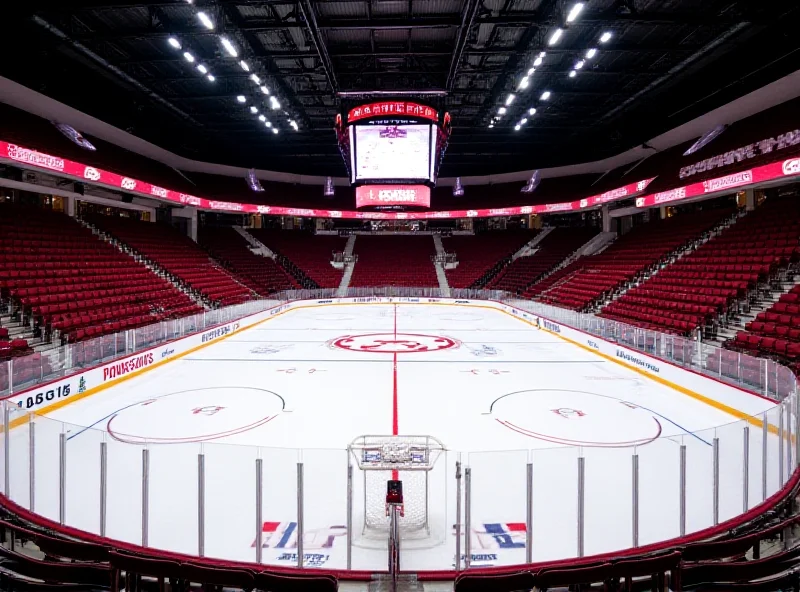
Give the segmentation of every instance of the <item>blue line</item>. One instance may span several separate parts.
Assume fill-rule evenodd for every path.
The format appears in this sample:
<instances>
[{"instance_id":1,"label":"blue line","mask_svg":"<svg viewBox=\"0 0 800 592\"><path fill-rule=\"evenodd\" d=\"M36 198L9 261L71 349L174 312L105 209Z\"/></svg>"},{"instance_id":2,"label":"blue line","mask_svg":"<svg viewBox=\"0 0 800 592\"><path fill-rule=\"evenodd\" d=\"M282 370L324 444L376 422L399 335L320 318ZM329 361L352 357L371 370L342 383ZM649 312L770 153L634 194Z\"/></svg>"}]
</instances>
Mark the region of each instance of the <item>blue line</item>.
<instances>
[{"instance_id":1,"label":"blue line","mask_svg":"<svg viewBox=\"0 0 800 592\"><path fill-rule=\"evenodd\" d=\"M648 408L646 408L634 402L630 401L626 401L661 418L666 421L672 424L687 434L696 438L709 446L712 446L712 444L675 422L667 417Z\"/></svg>"},{"instance_id":2,"label":"blue line","mask_svg":"<svg viewBox=\"0 0 800 592\"><path fill-rule=\"evenodd\" d=\"M142 403L141 401L131 404L119 409L104 417L98 420L90 425L83 428L79 431L71 435L67 439L68 441L78 436L102 422L116 415L122 411L134 406L138 405Z\"/></svg>"}]
</instances>

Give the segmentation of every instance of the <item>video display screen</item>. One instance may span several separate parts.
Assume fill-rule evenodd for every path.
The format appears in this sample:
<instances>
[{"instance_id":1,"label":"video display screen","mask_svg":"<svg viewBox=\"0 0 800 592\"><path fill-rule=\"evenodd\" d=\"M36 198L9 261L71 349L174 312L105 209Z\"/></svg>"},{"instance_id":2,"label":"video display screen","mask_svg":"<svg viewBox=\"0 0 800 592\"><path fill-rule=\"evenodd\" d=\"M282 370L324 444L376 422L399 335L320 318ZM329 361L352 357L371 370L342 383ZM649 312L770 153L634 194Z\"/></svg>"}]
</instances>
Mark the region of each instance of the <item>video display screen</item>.
<instances>
[{"instance_id":1,"label":"video display screen","mask_svg":"<svg viewBox=\"0 0 800 592\"><path fill-rule=\"evenodd\" d=\"M433 169L432 150L435 145L431 124L405 124L403 125L355 125L355 180L374 180L431 179Z\"/></svg>"}]
</instances>

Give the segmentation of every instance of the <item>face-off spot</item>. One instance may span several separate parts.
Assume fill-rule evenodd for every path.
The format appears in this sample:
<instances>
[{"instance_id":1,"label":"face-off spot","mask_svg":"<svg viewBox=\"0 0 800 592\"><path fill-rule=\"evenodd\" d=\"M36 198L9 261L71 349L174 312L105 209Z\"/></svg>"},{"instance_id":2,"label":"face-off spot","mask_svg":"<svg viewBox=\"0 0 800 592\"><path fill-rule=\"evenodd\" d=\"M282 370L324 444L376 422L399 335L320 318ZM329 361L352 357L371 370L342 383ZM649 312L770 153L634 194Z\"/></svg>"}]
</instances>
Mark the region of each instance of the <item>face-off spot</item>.
<instances>
[{"instance_id":1,"label":"face-off spot","mask_svg":"<svg viewBox=\"0 0 800 592\"><path fill-rule=\"evenodd\" d=\"M543 389L519 391L502 396L492 403L491 414L495 420L505 427L522 435L567 446L603 447L616 448L640 446L651 442L660 436L662 429L660 421L653 413L634 404L614 397L581 391Z\"/></svg>"},{"instance_id":2,"label":"face-off spot","mask_svg":"<svg viewBox=\"0 0 800 592\"><path fill-rule=\"evenodd\" d=\"M425 334L405 333L374 333L339 337L329 342L330 347L356 352L369 353L414 353L431 352L458 348L461 344L456 340L449 337Z\"/></svg>"},{"instance_id":3,"label":"face-off spot","mask_svg":"<svg viewBox=\"0 0 800 592\"><path fill-rule=\"evenodd\" d=\"M271 391L248 387L220 387L186 390L145 400L118 411L107 422L107 432L116 440L132 444L176 444L211 441L249 431L265 424L277 417L283 410L283 398Z\"/></svg>"}]
</instances>

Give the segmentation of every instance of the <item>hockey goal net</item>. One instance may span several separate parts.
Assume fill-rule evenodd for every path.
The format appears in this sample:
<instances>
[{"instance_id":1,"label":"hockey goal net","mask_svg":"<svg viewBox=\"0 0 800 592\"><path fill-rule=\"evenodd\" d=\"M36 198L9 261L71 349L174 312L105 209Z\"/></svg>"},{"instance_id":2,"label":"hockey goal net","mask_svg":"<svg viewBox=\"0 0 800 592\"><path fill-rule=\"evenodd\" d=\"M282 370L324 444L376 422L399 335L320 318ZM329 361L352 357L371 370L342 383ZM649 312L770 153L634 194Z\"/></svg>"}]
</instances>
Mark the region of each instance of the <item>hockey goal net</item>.
<instances>
[{"instance_id":1,"label":"hockey goal net","mask_svg":"<svg viewBox=\"0 0 800 592\"><path fill-rule=\"evenodd\" d=\"M430 472L444 450L443 443L430 436L361 436L350 443L349 450L360 471L363 481L363 522L361 535L368 537L374 536L384 540L390 528L390 518L386 504L387 482L391 480L402 480L403 500L399 521L400 535L404 538L426 538L430 533L429 511L430 503Z\"/></svg>"}]
</instances>

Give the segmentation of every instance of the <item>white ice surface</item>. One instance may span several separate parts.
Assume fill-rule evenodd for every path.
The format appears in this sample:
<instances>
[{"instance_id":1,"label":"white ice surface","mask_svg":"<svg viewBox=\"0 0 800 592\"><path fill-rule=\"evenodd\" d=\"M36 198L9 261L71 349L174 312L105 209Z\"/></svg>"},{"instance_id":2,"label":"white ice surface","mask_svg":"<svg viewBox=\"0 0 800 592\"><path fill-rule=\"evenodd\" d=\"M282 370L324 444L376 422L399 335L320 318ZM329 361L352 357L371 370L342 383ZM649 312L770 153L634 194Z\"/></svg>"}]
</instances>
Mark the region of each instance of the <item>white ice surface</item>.
<instances>
[{"instance_id":1,"label":"white ice surface","mask_svg":"<svg viewBox=\"0 0 800 592\"><path fill-rule=\"evenodd\" d=\"M67 431L67 524L99 532L100 442L108 443L108 536L141 544L142 449L149 449L149 546L191 553L197 552L198 453L204 453L206 484L206 555L241 560L255 560L255 458L263 459L264 483L263 521L281 523L264 537L264 563L289 564L296 547L297 462L304 465L305 551L308 563L345 568L347 445L360 434L391 434L395 421L400 434L433 435L449 449L429 475L428 513L431 536L412 535L402 551L402 569L448 569L454 562L455 461L472 470L472 553L478 565L522 563L525 535L512 525L525 522L526 464L533 463L533 560L569 557L577 555L578 456L585 457L585 554L623 549L631 545L631 455L639 454L640 545L678 536L679 445L687 449L687 532L712 524L712 440L720 438L720 521L742 512L743 421L495 310L427 305L358 305L302 309L289 312L36 420L36 512L58 518L58 433ZM364 476L354 470L354 569L385 569L385 543L373 533L362 536ZM12 432L12 498L28 507L28 427L23 425ZM761 432L751 425L749 507L761 501ZM778 489L777 468L768 471L769 494ZM770 456L777 455L778 438L769 436ZM418 488L406 496L424 500Z\"/></svg>"}]
</instances>

